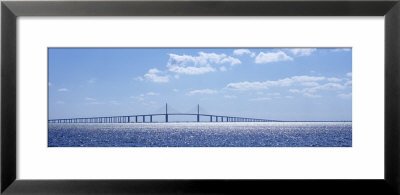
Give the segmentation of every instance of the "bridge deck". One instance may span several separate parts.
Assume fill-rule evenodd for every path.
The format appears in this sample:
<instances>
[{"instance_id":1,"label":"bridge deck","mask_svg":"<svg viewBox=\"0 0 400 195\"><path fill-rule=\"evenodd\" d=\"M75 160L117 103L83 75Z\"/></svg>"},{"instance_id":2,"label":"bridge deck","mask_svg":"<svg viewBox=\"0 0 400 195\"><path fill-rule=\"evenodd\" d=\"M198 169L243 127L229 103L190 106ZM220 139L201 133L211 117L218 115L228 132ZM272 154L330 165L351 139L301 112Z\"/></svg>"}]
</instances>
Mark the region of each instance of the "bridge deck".
<instances>
[{"instance_id":1,"label":"bridge deck","mask_svg":"<svg viewBox=\"0 0 400 195\"><path fill-rule=\"evenodd\" d=\"M119 116L95 117L78 118L56 119L51 119L47 121L50 123L141 123L148 122L153 123L153 116L164 116L165 118L164 122L168 122L168 116L197 116L195 122L203 122L199 119L207 117L207 121L212 122L278 122L278 120L260 119L255 118L239 117L234 116L216 115L209 114L189 113L165 113L163 114L141 114L137 115Z\"/></svg>"}]
</instances>

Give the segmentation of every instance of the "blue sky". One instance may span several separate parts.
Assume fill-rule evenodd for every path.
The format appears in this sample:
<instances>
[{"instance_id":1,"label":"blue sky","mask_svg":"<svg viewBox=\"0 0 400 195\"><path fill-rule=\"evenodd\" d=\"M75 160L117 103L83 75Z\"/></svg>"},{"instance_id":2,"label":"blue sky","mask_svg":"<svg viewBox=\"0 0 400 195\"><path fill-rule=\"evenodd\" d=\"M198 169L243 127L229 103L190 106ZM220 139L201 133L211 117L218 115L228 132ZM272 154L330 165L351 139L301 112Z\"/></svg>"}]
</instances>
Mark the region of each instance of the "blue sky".
<instances>
[{"instance_id":1,"label":"blue sky","mask_svg":"<svg viewBox=\"0 0 400 195\"><path fill-rule=\"evenodd\" d=\"M49 48L49 119L59 118L127 115L163 112L166 101L171 112L195 112L198 103L202 113L284 120L352 120L352 51L348 48Z\"/></svg>"}]
</instances>

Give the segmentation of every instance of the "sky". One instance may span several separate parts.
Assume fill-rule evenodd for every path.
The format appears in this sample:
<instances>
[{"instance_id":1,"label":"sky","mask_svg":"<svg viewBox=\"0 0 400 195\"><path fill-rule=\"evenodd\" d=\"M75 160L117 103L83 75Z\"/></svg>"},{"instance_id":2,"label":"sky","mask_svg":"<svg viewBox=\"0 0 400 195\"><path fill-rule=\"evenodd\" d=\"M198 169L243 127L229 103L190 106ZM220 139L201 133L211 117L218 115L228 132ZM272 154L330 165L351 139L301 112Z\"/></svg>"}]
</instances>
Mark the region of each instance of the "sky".
<instances>
[{"instance_id":1,"label":"sky","mask_svg":"<svg viewBox=\"0 0 400 195\"><path fill-rule=\"evenodd\" d=\"M169 112L197 113L197 104L200 104L200 113L280 120L352 120L352 50L348 48L48 48L48 63L49 119L83 117L132 115L139 114L164 113L167 102Z\"/></svg>"}]
</instances>

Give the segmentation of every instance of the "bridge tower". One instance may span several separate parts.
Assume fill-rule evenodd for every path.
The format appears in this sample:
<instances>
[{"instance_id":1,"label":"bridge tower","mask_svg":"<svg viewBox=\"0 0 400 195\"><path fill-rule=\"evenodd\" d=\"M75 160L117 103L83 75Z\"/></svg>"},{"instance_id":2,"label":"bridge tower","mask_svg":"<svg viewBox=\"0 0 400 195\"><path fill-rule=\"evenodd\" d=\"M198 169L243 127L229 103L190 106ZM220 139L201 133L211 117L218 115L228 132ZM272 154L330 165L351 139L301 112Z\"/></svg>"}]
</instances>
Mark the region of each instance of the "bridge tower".
<instances>
[{"instance_id":1,"label":"bridge tower","mask_svg":"<svg viewBox=\"0 0 400 195\"><path fill-rule=\"evenodd\" d=\"M201 121L200 120L199 109L199 105L198 103L197 110L197 122Z\"/></svg>"},{"instance_id":2,"label":"bridge tower","mask_svg":"<svg viewBox=\"0 0 400 195\"><path fill-rule=\"evenodd\" d=\"M168 120L168 115L167 102L166 104L166 108L165 121L167 124Z\"/></svg>"}]
</instances>

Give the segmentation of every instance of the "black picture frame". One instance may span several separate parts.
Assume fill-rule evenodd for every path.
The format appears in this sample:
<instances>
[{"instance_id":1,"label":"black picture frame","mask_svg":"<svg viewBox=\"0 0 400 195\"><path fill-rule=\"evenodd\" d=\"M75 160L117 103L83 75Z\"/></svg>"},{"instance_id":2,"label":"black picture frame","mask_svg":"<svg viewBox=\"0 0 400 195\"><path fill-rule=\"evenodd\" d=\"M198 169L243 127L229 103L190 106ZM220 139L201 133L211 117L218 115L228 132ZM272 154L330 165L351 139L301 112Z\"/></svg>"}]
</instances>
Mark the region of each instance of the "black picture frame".
<instances>
[{"instance_id":1,"label":"black picture frame","mask_svg":"<svg viewBox=\"0 0 400 195\"><path fill-rule=\"evenodd\" d=\"M240 0L234 1L219 0L197 1L178 0L166 1L107 1L1 1L1 174L1 193L7 194L152 194L305 194L400 194L400 188L400 130L400 97L400 5L399 0L341 0L337 1L315 0L269 0L247 1ZM16 41L17 25L18 16L385 16L385 146L385 174L383 180L24 180L16 179L16 138L17 92L16 57L17 45Z\"/></svg>"}]
</instances>

